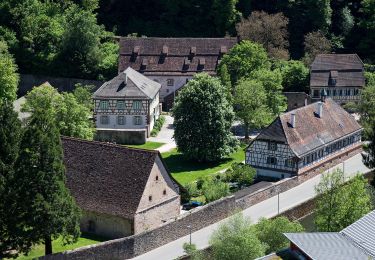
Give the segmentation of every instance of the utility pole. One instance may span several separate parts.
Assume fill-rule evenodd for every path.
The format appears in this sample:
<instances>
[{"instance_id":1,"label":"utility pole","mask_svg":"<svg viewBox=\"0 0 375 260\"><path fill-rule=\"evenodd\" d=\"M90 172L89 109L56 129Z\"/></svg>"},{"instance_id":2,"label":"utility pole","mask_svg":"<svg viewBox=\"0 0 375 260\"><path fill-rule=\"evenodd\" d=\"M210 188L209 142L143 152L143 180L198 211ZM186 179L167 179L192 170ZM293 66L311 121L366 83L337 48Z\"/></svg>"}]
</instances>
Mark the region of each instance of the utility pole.
<instances>
[{"instance_id":1,"label":"utility pole","mask_svg":"<svg viewBox=\"0 0 375 260\"><path fill-rule=\"evenodd\" d=\"M278 188L278 194L277 199L278 197L278 216L280 213L280 191Z\"/></svg>"},{"instance_id":2,"label":"utility pole","mask_svg":"<svg viewBox=\"0 0 375 260\"><path fill-rule=\"evenodd\" d=\"M189 238L190 242L190 246L192 243L192 234L191 225L186 226L189 228L189 232L190 236L189 235L190 240Z\"/></svg>"}]
</instances>

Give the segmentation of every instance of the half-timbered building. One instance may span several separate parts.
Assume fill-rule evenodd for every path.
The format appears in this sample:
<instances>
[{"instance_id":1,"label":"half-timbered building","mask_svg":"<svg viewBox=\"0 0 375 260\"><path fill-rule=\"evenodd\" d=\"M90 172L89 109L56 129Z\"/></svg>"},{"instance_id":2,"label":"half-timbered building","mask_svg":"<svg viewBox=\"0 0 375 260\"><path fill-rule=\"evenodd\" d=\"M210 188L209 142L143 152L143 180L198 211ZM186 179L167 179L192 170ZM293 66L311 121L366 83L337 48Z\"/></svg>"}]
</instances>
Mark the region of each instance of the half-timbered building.
<instances>
[{"instance_id":1,"label":"half-timbered building","mask_svg":"<svg viewBox=\"0 0 375 260\"><path fill-rule=\"evenodd\" d=\"M177 90L184 86L196 73L205 72L211 75L216 75L216 69L221 59L237 42L237 38L230 37L220 38L167 38L145 37L138 38L130 37L124 37L120 39L120 46L119 63L118 70L120 74L126 67L130 67L161 84L160 100L167 111L173 102ZM164 104L166 95L173 101Z\"/></svg>"},{"instance_id":2,"label":"half-timbered building","mask_svg":"<svg viewBox=\"0 0 375 260\"><path fill-rule=\"evenodd\" d=\"M121 143L139 143L139 138L132 138L132 136L142 136L140 144L145 142L145 138L149 136L153 128L155 121L159 118L160 112L159 98L160 84L148 78L129 67L111 80L105 83L93 94L94 105L94 114L96 122L97 132L97 137L99 140L114 141Z\"/></svg>"},{"instance_id":3,"label":"half-timbered building","mask_svg":"<svg viewBox=\"0 0 375 260\"><path fill-rule=\"evenodd\" d=\"M322 93L327 93L327 96L331 98L339 104L344 104L348 102L359 102L361 90L365 85L364 66L361 60L357 54L321 54L316 56L316 57L311 65L310 72L310 93L314 101L320 100Z\"/></svg>"},{"instance_id":4,"label":"half-timbered building","mask_svg":"<svg viewBox=\"0 0 375 260\"><path fill-rule=\"evenodd\" d=\"M246 153L246 163L257 169L257 175L279 178L289 177L305 173L312 169L315 169L345 155L351 154L361 149L361 136L362 128L353 117L338 104L329 98L322 101L315 103L290 111L279 116L252 141L248 147Z\"/></svg>"}]
</instances>

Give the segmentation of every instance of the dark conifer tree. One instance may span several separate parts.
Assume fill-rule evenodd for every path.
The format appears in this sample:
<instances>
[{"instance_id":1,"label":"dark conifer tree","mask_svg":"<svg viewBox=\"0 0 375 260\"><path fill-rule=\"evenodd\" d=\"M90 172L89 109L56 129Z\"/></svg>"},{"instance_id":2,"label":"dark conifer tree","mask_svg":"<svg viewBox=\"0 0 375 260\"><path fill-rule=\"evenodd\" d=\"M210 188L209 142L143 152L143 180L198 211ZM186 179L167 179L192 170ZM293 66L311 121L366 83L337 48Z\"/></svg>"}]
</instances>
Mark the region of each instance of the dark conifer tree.
<instances>
[{"instance_id":1,"label":"dark conifer tree","mask_svg":"<svg viewBox=\"0 0 375 260\"><path fill-rule=\"evenodd\" d=\"M1 101L0 104L0 259L7 256L14 251L26 251L30 246L28 239L20 239L20 233L16 230L18 229L17 220L18 214L14 214L16 209L14 201L14 192L11 184L13 177L13 167L18 155L20 138L21 138L21 124L17 117L17 113L13 111L13 106L12 102Z\"/></svg>"},{"instance_id":2,"label":"dark conifer tree","mask_svg":"<svg viewBox=\"0 0 375 260\"><path fill-rule=\"evenodd\" d=\"M48 111L36 110L31 117L25 131L21 144L19 157L16 163L16 172L15 176L18 189L18 202L21 208L21 211L25 213L24 223L28 233L28 237L32 239L33 243L45 243L45 254L52 254L52 240L61 236L65 243L75 242L78 238L80 234L79 226L80 210L76 205L74 200L65 186L65 171L63 163L63 152L60 137L52 116Z\"/></svg>"}]
</instances>

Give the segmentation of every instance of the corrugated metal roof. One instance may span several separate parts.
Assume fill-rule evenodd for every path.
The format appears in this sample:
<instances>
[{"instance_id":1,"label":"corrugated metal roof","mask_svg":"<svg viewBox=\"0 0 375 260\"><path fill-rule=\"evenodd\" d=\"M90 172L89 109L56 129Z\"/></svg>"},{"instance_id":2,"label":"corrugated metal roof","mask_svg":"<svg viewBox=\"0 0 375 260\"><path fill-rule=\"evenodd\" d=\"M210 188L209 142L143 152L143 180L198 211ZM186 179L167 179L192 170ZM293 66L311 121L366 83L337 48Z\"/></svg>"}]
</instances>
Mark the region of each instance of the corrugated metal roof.
<instances>
[{"instance_id":1,"label":"corrugated metal roof","mask_svg":"<svg viewBox=\"0 0 375 260\"><path fill-rule=\"evenodd\" d=\"M111 80L105 83L94 93L93 98L129 97L136 97L153 99L160 89L161 85L129 67L127 69Z\"/></svg>"},{"instance_id":2,"label":"corrugated metal roof","mask_svg":"<svg viewBox=\"0 0 375 260\"><path fill-rule=\"evenodd\" d=\"M375 210L374 210L343 230L340 233L348 237L356 243L360 247L367 251L371 256L375 257Z\"/></svg>"},{"instance_id":3,"label":"corrugated metal roof","mask_svg":"<svg viewBox=\"0 0 375 260\"><path fill-rule=\"evenodd\" d=\"M352 243L339 233L327 233L317 232L315 233L285 233L284 235L294 244L301 250L310 257L315 260L368 260L369 256L363 251Z\"/></svg>"}]
</instances>

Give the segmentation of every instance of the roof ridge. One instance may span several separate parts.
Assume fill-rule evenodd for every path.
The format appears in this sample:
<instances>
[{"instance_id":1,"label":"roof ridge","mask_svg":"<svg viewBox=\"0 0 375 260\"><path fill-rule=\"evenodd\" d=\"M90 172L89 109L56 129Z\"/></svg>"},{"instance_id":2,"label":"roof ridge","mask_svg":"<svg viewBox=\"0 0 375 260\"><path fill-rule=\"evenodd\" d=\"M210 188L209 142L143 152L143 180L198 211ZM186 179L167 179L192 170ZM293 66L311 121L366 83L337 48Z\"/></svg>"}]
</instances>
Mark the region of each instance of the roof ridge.
<instances>
[{"instance_id":1,"label":"roof ridge","mask_svg":"<svg viewBox=\"0 0 375 260\"><path fill-rule=\"evenodd\" d=\"M341 231L337 233L339 234L347 241L354 246L363 251L368 255L371 256L375 256L375 255L370 252L370 251L365 248L359 243L358 243L349 236L347 234L343 233L342 234L342 229Z\"/></svg>"},{"instance_id":2,"label":"roof ridge","mask_svg":"<svg viewBox=\"0 0 375 260\"><path fill-rule=\"evenodd\" d=\"M63 136L62 134L61 139L63 139L70 140L85 143L92 144L96 144L109 147L116 147L122 149L135 151L140 152L146 152L160 155L160 152L157 150L151 150L139 148L131 147L124 145L107 142L100 141L94 140L88 140L80 138L75 137Z\"/></svg>"}]
</instances>

